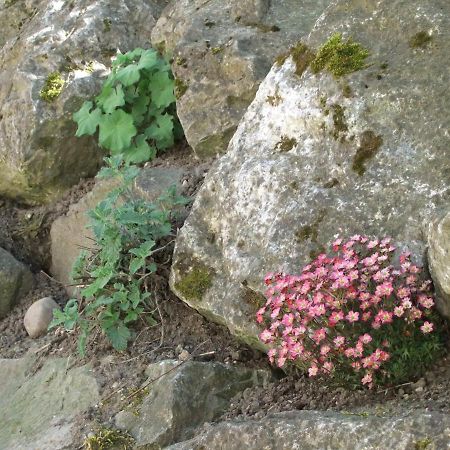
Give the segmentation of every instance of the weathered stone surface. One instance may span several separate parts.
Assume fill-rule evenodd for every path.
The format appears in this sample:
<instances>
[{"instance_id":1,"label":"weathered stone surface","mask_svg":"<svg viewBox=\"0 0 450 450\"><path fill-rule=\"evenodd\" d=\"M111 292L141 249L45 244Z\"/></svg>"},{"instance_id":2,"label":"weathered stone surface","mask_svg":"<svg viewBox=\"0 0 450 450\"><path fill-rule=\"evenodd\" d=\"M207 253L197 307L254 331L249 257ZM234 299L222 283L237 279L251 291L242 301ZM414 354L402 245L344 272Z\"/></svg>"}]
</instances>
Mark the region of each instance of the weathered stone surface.
<instances>
[{"instance_id":1,"label":"weathered stone surface","mask_svg":"<svg viewBox=\"0 0 450 450\"><path fill-rule=\"evenodd\" d=\"M13 36L10 31L0 32L0 41L3 45L0 49L0 194L15 197L31 202L45 202L59 195L63 190L77 182L80 178L94 175L103 156L93 137L75 138L76 125L72 120L72 114L80 107L84 100L98 94L112 56L119 50L124 52L140 46L148 46L151 32L159 8L146 0L124 0L103 1L90 0L58 2L18 0L0 4L0 24L21 21L20 30ZM64 83L60 95L49 103L40 97L50 75L55 73ZM20 19L25 14L26 18Z\"/></svg>"},{"instance_id":2,"label":"weathered stone surface","mask_svg":"<svg viewBox=\"0 0 450 450\"><path fill-rule=\"evenodd\" d=\"M68 292L72 295L76 292L76 288L72 286L71 273L73 265L82 249L90 249L94 246L92 230L88 228L89 220L87 212L95 207L100 201L104 199L115 183L114 181L99 180L93 189L77 203L72 205L66 215L60 217L53 222L50 232L52 260L51 272L58 280L66 285ZM169 168L163 167L153 168L149 167L142 170L135 183L135 189L136 195L149 201L154 201L166 191L172 185L179 187L183 172L182 168Z\"/></svg>"},{"instance_id":3,"label":"weathered stone surface","mask_svg":"<svg viewBox=\"0 0 450 450\"><path fill-rule=\"evenodd\" d=\"M116 417L116 425L130 432L136 440L137 445L148 445L163 446L192 437L197 426L214 419L224 412L233 396L247 388L267 382L270 376L268 372L245 369L240 369L218 363L205 363L189 361L174 369L181 362L169 360L150 365L147 371L150 380L158 380L149 386L149 392L138 407L138 411L122 411ZM165 373L172 369L172 371L161 377Z\"/></svg>"},{"instance_id":4,"label":"weathered stone surface","mask_svg":"<svg viewBox=\"0 0 450 450\"><path fill-rule=\"evenodd\" d=\"M438 309L446 317L450 320L450 213L446 213L441 217L437 218L429 224L428 237L428 257L429 267L437 293L436 301Z\"/></svg>"},{"instance_id":5,"label":"weathered stone surface","mask_svg":"<svg viewBox=\"0 0 450 450\"><path fill-rule=\"evenodd\" d=\"M330 412L297 411L288 413L282 413L260 420L222 422L189 441L169 446L170 450L218 449L225 450L295 450L321 450L325 449L342 450L404 450L425 448L446 450L450 448L450 419L448 415L437 413L418 412L410 415L383 418L372 415L367 416L342 414Z\"/></svg>"},{"instance_id":6,"label":"weathered stone surface","mask_svg":"<svg viewBox=\"0 0 450 450\"><path fill-rule=\"evenodd\" d=\"M59 309L59 306L52 297L47 297L36 301L29 307L24 317L24 325L27 332L30 337L35 338L46 333L49 325L53 318L53 309Z\"/></svg>"},{"instance_id":7,"label":"weathered stone surface","mask_svg":"<svg viewBox=\"0 0 450 450\"><path fill-rule=\"evenodd\" d=\"M90 372L89 366L69 368L70 361L65 358L61 358L48 360L38 372L32 375L27 374L34 364L34 359L29 357L16 360L0 360L0 376L1 384L0 407L0 420L2 424L0 428L0 445L2 449L15 450L46 449L58 450L78 448L79 442L73 441L74 416L94 405L99 399L97 384Z\"/></svg>"},{"instance_id":8,"label":"weathered stone surface","mask_svg":"<svg viewBox=\"0 0 450 450\"><path fill-rule=\"evenodd\" d=\"M424 227L450 199L450 173L449 94L447 77L450 55L446 47L446 31L450 26L450 3L445 0L362 2L358 0L347 0L332 3L309 36L306 44L315 51L336 31L351 37L371 51L365 69L337 79L325 71L314 75L309 68L299 77L291 57L280 67L274 66L263 83L231 142L227 153L209 173L196 199L191 213L177 239L170 284L177 295L205 315L228 326L231 331L249 343L256 342L255 314L259 302L257 293L263 292L263 278L266 273L280 270L296 274L339 233L344 236L362 233L380 236L391 235L400 246L409 248L417 260L421 261L425 252ZM432 39L421 47L411 46L413 37L425 29Z\"/></svg>"},{"instance_id":9,"label":"weathered stone surface","mask_svg":"<svg viewBox=\"0 0 450 450\"><path fill-rule=\"evenodd\" d=\"M173 71L179 80L177 111L188 141L198 156L205 157L224 152L241 118L254 97L260 83L264 79L277 56L285 51L295 42L310 31L315 21L332 0L287 0L282 2L262 0L214 0L206 2L202 0L181 0L172 3L163 13L152 33L153 46L161 46L174 55Z\"/></svg>"},{"instance_id":10,"label":"weathered stone surface","mask_svg":"<svg viewBox=\"0 0 450 450\"><path fill-rule=\"evenodd\" d=\"M0 247L0 319L6 316L7 314L21 299L31 288L33 284L33 276L29 269L25 265L18 261L9 253Z\"/></svg>"}]
</instances>

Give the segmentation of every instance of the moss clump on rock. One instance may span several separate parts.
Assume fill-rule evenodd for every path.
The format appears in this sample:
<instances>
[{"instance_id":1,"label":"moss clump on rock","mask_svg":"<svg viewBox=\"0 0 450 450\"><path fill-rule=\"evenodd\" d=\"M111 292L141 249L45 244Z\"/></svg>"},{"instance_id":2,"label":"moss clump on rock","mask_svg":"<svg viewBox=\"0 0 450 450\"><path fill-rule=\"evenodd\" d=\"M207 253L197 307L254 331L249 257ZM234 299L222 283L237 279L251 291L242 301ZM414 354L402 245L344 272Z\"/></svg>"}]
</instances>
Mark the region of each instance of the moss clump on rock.
<instances>
[{"instance_id":1,"label":"moss clump on rock","mask_svg":"<svg viewBox=\"0 0 450 450\"><path fill-rule=\"evenodd\" d=\"M348 126L345 119L344 109L340 104L335 104L331 106L332 110L332 115L334 127L332 134L336 140L340 137L345 138L344 134L348 131Z\"/></svg>"},{"instance_id":2,"label":"moss clump on rock","mask_svg":"<svg viewBox=\"0 0 450 450\"><path fill-rule=\"evenodd\" d=\"M175 288L186 300L191 302L200 301L208 289L211 287L214 274L212 270L200 263L196 263L190 270L183 274L180 280L175 283Z\"/></svg>"},{"instance_id":3,"label":"moss clump on rock","mask_svg":"<svg viewBox=\"0 0 450 450\"><path fill-rule=\"evenodd\" d=\"M366 59L369 55L369 51L360 44L355 42L350 38L344 41L340 33L334 33L329 39L319 50L316 57L311 63L311 68L314 73L318 73L323 70L327 70L336 77L340 77L347 74L360 70L366 67Z\"/></svg>"},{"instance_id":4,"label":"moss clump on rock","mask_svg":"<svg viewBox=\"0 0 450 450\"><path fill-rule=\"evenodd\" d=\"M420 31L410 38L409 42L409 46L412 48L422 48L424 47L432 41L432 36L428 33L425 31Z\"/></svg>"},{"instance_id":5,"label":"moss clump on rock","mask_svg":"<svg viewBox=\"0 0 450 450\"><path fill-rule=\"evenodd\" d=\"M301 76L303 73L314 59L315 57L314 53L312 53L306 45L299 41L297 44L290 48L290 50L286 53L278 56L275 61L278 66L282 66L287 59L291 56L296 66L296 70L295 71L296 75Z\"/></svg>"},{"instance_id":6,"label":"moss clump on rock","mask_svg":"<svg viewBox=\"0 0 450 450\"><path fill-rule=\"evenodd\" d=\"M352 169L354 171L360 176L363 176L366 171L366 162L374 157L378 152L383 142L382 137L376 135L372 130L367 130L363 132L361 138L361 142L360 146L357 151L353 160Z\"/></svg>"},{"instance_id":7,"label":"moss clump on rock","mask_svg":"<svg viewBox=\"0 0 450 450\"><path fill-rule=\"evenodd\" d=\"M40 92L40 98L47 102L53 102L61 93L63 89L65 82L62 77L60 72L53 72L48 75L44 86Z\"/></svg>"},{"instance_id":8,"label":"moss clump on rock","mask_svg":"<svg viewBox=\"0 0 450 450\"><path fill-rule=\"evenodd\" d=\"M119 448L123 450L130 450L133 448L134 440L131 436L124 432L118 430L105 428L100 428L96 434L87 438L84 442L84 450L113 450Z\"/></svg>"}]
</instances>

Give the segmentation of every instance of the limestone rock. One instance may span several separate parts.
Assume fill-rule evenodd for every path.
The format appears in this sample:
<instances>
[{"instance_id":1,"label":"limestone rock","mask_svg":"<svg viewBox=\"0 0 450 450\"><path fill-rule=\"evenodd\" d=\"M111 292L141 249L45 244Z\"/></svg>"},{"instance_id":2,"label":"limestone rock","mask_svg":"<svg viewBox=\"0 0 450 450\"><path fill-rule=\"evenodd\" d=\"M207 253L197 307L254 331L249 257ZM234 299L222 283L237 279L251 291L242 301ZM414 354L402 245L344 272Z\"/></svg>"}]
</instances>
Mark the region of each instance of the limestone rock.
<instances>
[{"instance_id":1,"label":"limestone rock","mask_svg":"<svg viewBox=\"0 0 450 450\"><path fill-rule=\"evenodd\" d=\"M417 262L422 263L426 245L424 235L425 227L450 200L450 136L448 132L450 96L446 79L450 58L446 45L446 31L450 26L450 3L445 0L430 0L362 2L358 0L344 0L331 4L305 42L311 51L317 51L335 31L343 33L343 39L350 37L370 51L365 69L337 78L326 70L316 73L300 64L301 71L290 56L282 66L275 65L260 87L255 99L242 120L227 152L210 171L196 199L189 217L177 238L171 277L171 287L179 297L206 316L228 326L232 333L253 345L258 341L254 316L262 300L264 274L278 270L297 274L316 254L325 250L336 234L350 236L356 233L380 236L391 235L400 248L409 248ZM415 45L415 39L423 32L429 37L421 46Z\"/></svg>"},{"instance_id":2,"label":"limestone rock","mask_svg":"<svg viewBox=\"0 0 450 450\"><path fill-rule=\"evenodd\" d=\"M89 137L75 138L76 125L71 118L85 100L97 95L108 70L112 56L119 50L125 52L140 46L148 46L151 31L160 8L145 0L116 0L110 1L88 0L60 2L19 0L0 3L0 25L5 24L5 30L0 31L0 116L0 194L32 202L45 202L56 197L83 177L95 175L103 155L94 138ZM20 21L20 26L14 35L7 29L11 20L15 27ZM53 91L48 89L48 82L54 82Z\"/></svg>"},{"instance_id":3,"label":"limestone rock","mask_svg":"<svg viewBox=\"0 0 450 450\"><path fill-rule=\"evenodd\" d=\"M428 258L430 271L432 276L437 293L436 299L438 308L444 316L450 319L450 213L447 213L430 223L428 234Z\"/></svg>"},{"instance_id":4,"label":"limestone rock","mask_svg":"<svg viewBox=\"0 0 450 450\"><path fill-rule=\"evenodd\" d=\"M46 333L49 325L53 318L53 309L59 309L59 305L50 296L36 301L29 307L24 317L24 326L29 336L33 338L40 336Z\"/></svg>"},{"instance_id":5,"label":"limestone rock","mask_svg":"<svg viewBox=\"0 0 450 450\"><path fill-rule=\"evenodd\" d=\"M119 428L126 429L136 440L138 446L152 445L163 446L192 437L196 427L217 417L224 412L233 396L247 388L267 382L270 376L267 372L236 368L218 363L205 363L189 361L174 369L180 362L168 360L150 365L147 371L150 380L158 380L149 386L148 392L142 401L141 405L133 405L131 411L122 411L116 417L116 424ZM165 373L172 369L172 371L161 377Z\"/></svg>"},{"instance_id":6,"label":"limestone rock","mask_svg":"<svg viewBox=\"0 0 450 450\"><path fill-rule=\"evenodd\" d=\"M276 414L260 420L250 420L223 422L212 427L189 441L170 446L167 450L192 450L202 448L228 450L289 450L293 449L310 450L328 449L339 450L405 450L421 448L449 449L450 435L450 419L448 415L435 412L416 412L411 414L384 418L369 414L367 417L329 412L303 411Z\"/></svg>"},{"instance_id":7,"label":"limestone rock","mask_svg":"<svg viewBox=\"0 0 450 450\"><path fill-rule=\"evenodd\" d=\"M202 0L180 0L173 3L164 10L152 33L152 45L162 47L170 54L174 55L173 71L178 81L177 111L188 141L198 156L205 157L224 152L241 118L254 97L259 85L269 71L276 57L287 50L293 43L309 33L316 20L332 0L288 0L284 2L263 0L213 0L206 2Z\"/></svg>"},{"instance_id":8,"label":"limestone rock","mask_svg":"<svg viewBox=\"0 0 450 450\"><path fill-rule=\"evenodd\" d=\"M18 261L9 253L0 247L0 319L6 316L7 314L21 299L31 288L33 284L33 276L29 269L25 265Z\"/></svg>"},{"instance_id":9,"label":"limestone rock","mask_svg":"<svg viewBox=\"0 0 450 450\"><path fill-rule=\"evenodd\" d=\"M115 181L101 180L96 183L93 189L77 203L72 205L66 215L60 217L53 222L50 232L52 260L51 273L61 282L66 285L70 295L75 294L76 288L72 285L71 273L73 265L82 249L92 248L94 244L92 231L87 227L89 223L87 212L98 204L114 186ZM183 172L181 168L173 168L159 167L153 168L149 167L142 170L135 183L135 191L137 196L152 201L158 198L172 185L180 186L180 182Z\"/></svg>"},{"instance_id":10,"label":"limestone rock","mask_svg":"<svg viewBox=\"0 0 450 450\"><path fill-rule=\"evenodd\" d=\"M76 425L75 416L93 406L100 400L96 381L90 372L89 366L70 368L68 358L55 358L46 361L43 367L34 374L29 375L35 361L32 357L12 360L0 360L0 378L1 382L0 409L0 438L1 448L13 450L47 449L60 450L78 447L80 443L75 439L73 433Z\"/></svg>"}]
</instances>

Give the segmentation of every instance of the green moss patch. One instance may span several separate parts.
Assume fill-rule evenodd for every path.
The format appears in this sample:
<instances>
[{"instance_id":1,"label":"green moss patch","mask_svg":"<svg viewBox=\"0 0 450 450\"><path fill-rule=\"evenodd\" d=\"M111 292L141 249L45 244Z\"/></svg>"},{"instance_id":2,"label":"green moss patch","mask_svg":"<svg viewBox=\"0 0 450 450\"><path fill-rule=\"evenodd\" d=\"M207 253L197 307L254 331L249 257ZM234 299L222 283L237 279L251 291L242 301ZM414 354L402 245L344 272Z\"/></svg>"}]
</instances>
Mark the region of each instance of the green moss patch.
<instances>
[{"instance_id":1,"label":"green moss patch","mask_svg":"<svg viewBox=\"0 0 450 450\"><path fill-rule=\"evenodd\" d=\"M432 40L432 36L428 33L424 31L420 31L410 38L409 42L409 46L412 48L422 48L428 45Z\"/></svg>"},{"instance_id":2,"label":"green moss patch","mask_svg":"<svg viewBox=\"0 0 450 450\"><path fill-rule=\"evenodd\" d=\"M196 262L192 268L182 275L180 280L175 284L175 288L187 301L194 302L200 301L208 289L211 287L214 273L211 269L200 263Z\"/></svg>"},{"instance_id":3,"label":"green moss patch","mask_svg":"<svg viewBox=\"0 0 450 450\"><path fill-rule=\"evenodd\" d=\"M301 76L303 73L314 59L315 57L314 53L312 53L306 45L301 42L299 42L291 48L288 52L277 57L275 62L278 66L282 66L287 59L291 56L296 66L296 70L295 71L296 75Z\"/></svg>"},{"instance_id":4,"label":"green moss patch","mask_svg":"<svg viewBox=\"0 0 450 450\"><path fill-rule=\"evenodd\" d=\"M334 33L329 39L319 50L316 57L311 63L311 68L314 73L318 73L323 70L327 70L336 77L340 77L347 74L360 70L366 67L366 59L369 55L369 51L360 44L355 42L350 38L344 41L340 33Z\"/></svg>"},{"instance_id":5,"label":"green moss patch","mask_svg":"<svg viewBox=\"0 0 450 450\"><path fill-rule=\"evenodd\" d=\"M114 449L130 450L133 448L134 440L131 436L124 432L118 430L105 428L100 428L96 434L87 438L84 443L84 450L116 450Z\"/></svg>"},{"instance_id":6,"label":"green moss patch","mask_svg":"<svg viewBox=\"0 0 450 450\"><path fill-rule=\"evenodd\" d=\"M53 102L61 93L63 89L65 82L62 77L60 72L54 72L49 74L45 82L44 86L40 92L40 98L47 102Z\"/></svg>"},{"instance_id":7,"label":"green moss patch","mask_svg":"<svg viewBox=\"0 0 450 450\"><path fill-rule=\"evenodd\" d=\"M383 142L382 137L376 135L372 130L367 130L363 132L361 138L361 142L360 146L357 151L353 160L352 169L354 171L360 176L363 176L366 171L366 163L375 156L378 152Z\"/></svg>"}]
</instances>

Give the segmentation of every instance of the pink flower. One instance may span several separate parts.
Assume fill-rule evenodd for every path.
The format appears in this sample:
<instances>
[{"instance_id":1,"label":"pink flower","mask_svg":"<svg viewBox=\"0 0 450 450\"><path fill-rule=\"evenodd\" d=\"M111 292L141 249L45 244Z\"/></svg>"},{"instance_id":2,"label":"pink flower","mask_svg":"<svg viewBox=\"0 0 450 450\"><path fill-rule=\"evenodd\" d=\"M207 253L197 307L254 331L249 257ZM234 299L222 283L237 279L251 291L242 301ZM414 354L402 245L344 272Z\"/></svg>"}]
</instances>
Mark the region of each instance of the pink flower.
<instances>
[{"instance_id":1,"label":"pink flower","mask_svg":"<svg viewBox=\"0 0 450 450\"><path fill-rule=\"evenodd\" d=\"M313 377L317 375L318 373L318 367L316 365L312 365L308 370L309 377Z\"/></svg>"},{"instance_id":2,"label":"pink flower","mask_svg":"<svg viewBox=\"0 0 450 450\"><path fill-rule=\"evenodd\" d=\"M423 325L420 328L421 331L425 334L429 333L433 331L433 327L434 327L433 323L426 321L425 321Z\"/></svg>"},{"instance_id":3,"label":"pink flower","mask_svg":"<svg viewBox=\"0 0 450 450\"><path fill-rule=\"evenodd\" d=\"M360 336L358 340L364 344L367 344L371 342L372 341L372 337L368 334L367 333L365 334Z\"/></svg>"},{"instance_id":4,"label":"pink flower","mask_svg":"<svg viewBox=\"0 0 450 450\"><path fill-rule=\"evenodd\" d=\"M277 364L279 368L283 367L286 361L286 357L279 357L277 360Z\"/></svg>"},{"instance_id":5,"label":"pink flower","mask_svg":"<svg viewBox=\"0 0 450 450\"><path fill-rule=\"evenodd\" d=\"M362 384L371 384L373 380L372 379L372 374L369 372L367 372L365 376L361 379Z\"/></svg>"},{"instance_id":6,"label":"pink flower","mask_svg":"<svg viewBox=\"0 0 450 450\"><path fill-rule=\"evenodd\" d=\"M378 247L379 241L377 240L373 240L371 241L367 244L367 248L370 249L372 249L376 247L377 245Z\"/></svg>"},{"instance_id":7,"label":"pink flower","mask_svg":"<svg viewBox=\"0 0 450 450\"><path fill-rule=\"evenodd\" d=\"M321 355L324 356L325 356L330 352L331 348L329 345L323 345L320 350Z\"/></svg>"},{"instance_id":8,"label":"pink flower","mask_svg":"<svg viewBox=\"0 0 450 450\"><path fill-rule=\"evenodd\" d=\"M265 329L259 336L262 342L264 343L268 343L272 341L273 340L273 336L271 332L267 329Z\"/></svg>"},{"instance_id":9,"label":"pink flower","mask_svg":"<svg viewBox=\"0 0 450 450\"><path fill-rule=\"evenodd\" d=\"M334 366L332 362L328 361L327 361L323 363L323 371L326 373L331 373L333 370Z\"/></svg>"},{"instance_id":10,"label":"pink flower","mask_svg":"<svg viewBox=\"0 0 450 450\"><path fill-rule=\"evenodd\" d=\"M285 327L289 327L293 325L294 320L294 316L291 312L290 314L285 314L282 319L282 323Z\"/></svg>"},{"instance_id":11,"label":"pink flower","mask_svg":"<svg viewBox=\"0 0 450 450\"><path fill-rule=\"evenodd\" d=\"M402 317L404 313L404 308L402 306L398 306L394 308L394 315L398 317Z\"/></svg>"},{"instance_id":12,"label":"pink flower","mask_svg":"<svg viewBox=\"0 0 450 450\"><path fill-rule=\"evenodd\" d=\"M392 283L386 282L385 282L382 284L377 286L376 290L375 295L380 297L392 295L390 294L393 292L393 288Z\"/></svg>"},{"instance_id":13,"label":"pink flower","mask_svg":"<svg viewBox=\"0 0 450 450\"><path fill-rule=\"evenodd\" d=\"M350 310L346 316L346 320L350 322L351 323L355 322L359 320L359 312L351 311Z\"/></svg>"},{"instance_id":14,"label":"pink flower","mask_svg":"<svg viewBox=\"0 0 450 450\"><path fill-rule=\"evenodd\" d=\"M333 341L336 347L338 348L342 347L345 343L345 337L341 336L337 336Z\"/></svg>"},{"instance_id":15,"label":"pink flower","mask_svg":"<svg viewBox=\"0 0 450 450\"><path fill-rule=\"evenodd\" d=\"M315 331L312 338L315 343L318 344L323 340L325 339L326 335L326 330L325 328L321 328L316 330Z\"/></svg>"}]
</instances>

